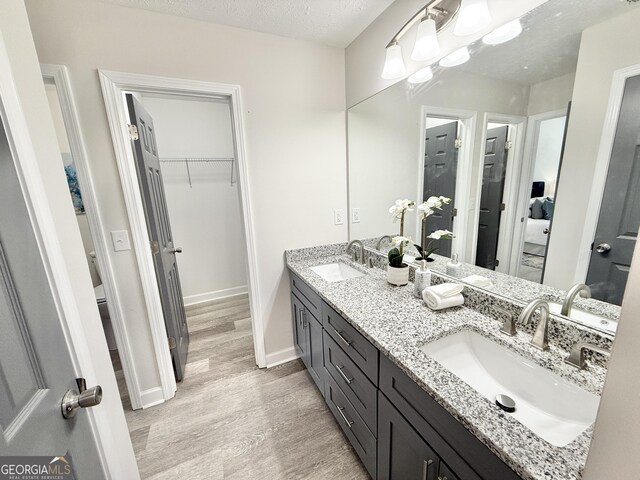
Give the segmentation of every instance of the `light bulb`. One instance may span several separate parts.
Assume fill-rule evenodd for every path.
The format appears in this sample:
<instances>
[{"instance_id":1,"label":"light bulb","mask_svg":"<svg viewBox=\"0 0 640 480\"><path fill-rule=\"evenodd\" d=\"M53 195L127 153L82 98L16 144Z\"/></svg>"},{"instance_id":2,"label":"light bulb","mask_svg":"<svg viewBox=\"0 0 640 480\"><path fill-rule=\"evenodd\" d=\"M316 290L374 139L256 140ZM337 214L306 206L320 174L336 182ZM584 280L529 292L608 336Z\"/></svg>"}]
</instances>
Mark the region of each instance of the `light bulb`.
<instances>
[{"instance_id":1,"label":"light bulb","mask_svg":"<svg viewBox=\"0 0 640 480\"><path fill-rule=\"evenodd\" d=\"M519 19L516 19L494 30L490 33L484 36L482 42L488 45L495 45L504 43L517 37L522 31L522 27Z\"/></svg>"},{"instance_id":2,"label":"light bulb","mask_svg":"<svg viewBox=\"0 0 640 480\"><path fill-rule=\"evenodd\" d=\"M418 84L426 82L433 78L433 73L430 65L419 70L408 77L408 82L412 84Z\"/></svg>"},{"instance_id":3,"label":"light bulb","mask_svg":"<svg viewBox=\"0 0 640 480\"><path fill-rule=\"evenodd\" d=\"M383 79L394 79L402 77L407 72L403 61L401 48L396 42L387 47L384 67L381 75Z\"/></svg>"},{"instance_id":4,"label":"light bulb","mask_svg":"<svg viewBox=\"0 0 640 480\"><path fill-rule=\"evenodd\" d=\"M440 60L439 64L443 67L452 67L460 65L466 62L470 59L468 48L465 46L453 52Z\"/></svg>"},{"instance_id":5,"label":"light bulb","mask_svg":"<svg viewBox=\"0 0 640 480\"><path fill-rule=\"evenodd\" d=\"M418 26L416 41L414 47L411 58L416 61L423 61L431 59L437 56L440 52L440 48L437 36L435 21L431 18L424 18Z\"/></svg>"},{"instance_id":6,"label":"light bulb","mask_svg":"<svg viewBox=\"0 0 640 480\"><path fill-rule=\"evenodd\" d=\"M486 0L462 0L454 30L454 35L461 36L471 35L479 31L488 26L491 21L491 17Z\"/></svg>"}]
</instances>

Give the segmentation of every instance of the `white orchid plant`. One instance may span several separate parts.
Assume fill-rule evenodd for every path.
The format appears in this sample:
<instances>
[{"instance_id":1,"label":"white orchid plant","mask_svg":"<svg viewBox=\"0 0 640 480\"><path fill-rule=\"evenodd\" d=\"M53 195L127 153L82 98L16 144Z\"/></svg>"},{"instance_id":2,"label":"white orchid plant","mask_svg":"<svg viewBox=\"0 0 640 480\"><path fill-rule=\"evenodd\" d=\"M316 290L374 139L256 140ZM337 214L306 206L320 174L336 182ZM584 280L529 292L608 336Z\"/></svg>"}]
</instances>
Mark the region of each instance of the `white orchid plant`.
<instances>
[{"instance_id":1,"label":"white orchid plant","mask_svg":"<svg viewBox=\"0 0 640 480\"><path fill-rule=\"evenodd\" d=\"M390 250L388 254L389 265L393 267L401 268L406 265L403 262L404 249L408 247L413 243L410 237L396 236L390 241L396 246Z\"/></svg>"},{"instance_id":2,"label":"white orchid plant","mask_svg":"<svg viewBox=\"0 0 640 480\"><path fill-rule=\"evenodd\" d=\"M431 254L438 250L439 247L434 245L434 241L445 239L450 239L454 238L454 234L447 230L438 230L428 235L426 233L426 224L427 218L436 212L436 210L442 210L443 206L451 203L451 199L443 196L431 196L424 202L416 207L420 213L422 222L422 238L421 245L415 245L417 250L420 252L422 259L428 260ZM428 243L427 239L432 239Z\"/></svg>"},{"instance_id":3,"label":"white orchid plant","mask_svg":"<svg viewBox=\"0 0 640 480\"><path fill-rule=\"evenodd\" d=\"M400 219L400 230L399 235L400 237L404 236L404 228L405 216L407 211L413 211L413 207L415 206L415 202L411 200L407 199L402 200L398 199L389 209L389 213L392 215L394 223L395 222Z\"/></svg>"}]
</instances>

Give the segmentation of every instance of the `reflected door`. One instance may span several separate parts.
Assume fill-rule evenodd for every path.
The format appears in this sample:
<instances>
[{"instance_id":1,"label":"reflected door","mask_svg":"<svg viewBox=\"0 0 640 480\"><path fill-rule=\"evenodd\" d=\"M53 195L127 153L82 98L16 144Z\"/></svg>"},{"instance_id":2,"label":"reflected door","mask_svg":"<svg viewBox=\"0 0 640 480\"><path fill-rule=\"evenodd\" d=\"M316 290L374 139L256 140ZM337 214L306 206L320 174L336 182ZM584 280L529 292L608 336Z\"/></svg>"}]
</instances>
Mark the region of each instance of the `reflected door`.
<instances>
[{"instance_id":1,"label":"reflected door","mask_svg":"<svg viewBox=\"0 0 640 480\"><path fill-rule=\"evenodd\" d=\"M126 97L131 123L137 127L138 139L132 140L132 143L150 241L158 248L152 248L156 277L160 293L165 324L170 342L170 347L176 381L183 381L189 343L189 336L177 263L175 255L177 251L174 246L159 159L157 150L152 118L144 108L130 93Z\"/></svg>"},{"instance_id":2,"label":"reflected door","mask_svg":"<svg viewBox=\"0 0 640 480\"><path fill-rule=\"evenodd\" d=\"M593 298L620 305L623 297L631 261L640 223L640 75L628 79L626 83L616 132L609 167L586 283L590 286Z\"/></svg>"},{"instance_id":3,"label":"reflected door","mask_svg":"<svg viewBox=\"0 0 640 480\"><path fill-rule=\"evenodd\" d=\"M507 157L506 143L508 132L508 125L487 130L482 178L482 186L480 203L476 260L476 265L482 267L494 270L497 265L497 252L501 214L503 209L503 197Z\"/></svg>"},{"instance_id":4,"label":"reflected door","mask_svg":"<svg viewBox=\"0 0 640 480\"><path fill-rule=\"evenodd\" d=\"M65 420L61 413L61 402L66 390L76 389L76 375L40 251L5 133L0 123L0 444L0 456L24 456L29 455L50 456L54 464L64 469L70 454L78 478L104 478L99 456L86 412L80 411L73 419ZM54 460L54 456L67 458Z\"/></svg>"},{"instance_id":5,"label":"reflected door","mask_svg":"<svg viewBox=\"0 0 640 480\"><path fill-rule=\"evenodd\" d=\"M427 235L434 231L444 229L452 231L453 227L457 165L457 151L456 144L458 121L452 122L426 129L423 194L422 202L433 196L445 196L452 200L450 204L443 206L442 210L436 210L434 214L427 218ZM451 240L434 241L434 245L438 245L439 250L435 253L445 256L451 256Z\"/></svg>"}]
</instances>

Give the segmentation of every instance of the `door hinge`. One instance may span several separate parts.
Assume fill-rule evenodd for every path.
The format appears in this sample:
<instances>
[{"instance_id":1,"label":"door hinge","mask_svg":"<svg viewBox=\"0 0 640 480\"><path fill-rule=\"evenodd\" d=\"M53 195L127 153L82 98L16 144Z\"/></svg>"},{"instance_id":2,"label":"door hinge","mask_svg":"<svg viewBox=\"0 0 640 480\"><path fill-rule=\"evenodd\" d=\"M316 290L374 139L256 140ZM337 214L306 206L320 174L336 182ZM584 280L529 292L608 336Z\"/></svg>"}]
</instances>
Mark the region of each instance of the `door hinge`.
<instances>
[{"instance_id":1,"label":"door hinge","mask_svg":"<svg viewBox=\"0 0 640 480\"><path fill-rule=\"evenodd\" d=\"M462 146L462 140L461 138L457 138L454 143L454 147L457 149L460 149Z\"/></svg>"},{"instance_id":2,"label":"door hinge","mask_svg":"<svg viewBox=\"0 0 640 480\"><path fill-rule=\"evenodd\" d=\"M134 141L139 139L139 136L137 127L134 125L128 124L128 128L130 139Z\"/></svg>"},{"instance_id":3,"label":"door hinge","mask_svg":"<svg viewBox=\"0 0 640 480\"><path fill-rule=\"evenodd\" d=\"M169 348L171 349L175 349L177 345L176 341L174 337L170 337L168 338Z\"/></svg>"},{"instance_id":4,"label":"door hinge","mask_svg":"<svg viewBox=\"0 0 640 480\"><path fill-rule=\"evenodd\" d=\"M513 147L513 142L511 141L507 141L505 144L505 149L508 150L512 149Z\"/></svg>"},{"instance_id":5,"label":"door hinge","mask_svg":"<svg viewBox=\"0 0 640 480\"><path fill-rule=\"evenodd\" d=\"M457 208L453 208L452 211L452 218L457 216L458 213Z\"/></svg>"},{"instance_id":6,"label":"door hinge","mask_svg":"<svg viewBox=\"0 0 640 480\"><path fill-rule=\"evenodd\" d=\"M151 250L152 254L154 255L160 252L160 249L158 241L154 241L156 240L150 242Z\"/></svg>"},{"instance_id":7,"label":"door hinge","mask_svg":"<svg viewBox=\"0 0 640 480\"><path fill-rule=\"evenodd\" d=\"M504 211L506 209L506 205L503 203L501 203L500 206L500 211Z\"/></svg>"},{"instance_id":8,"label":"door hinge","mask_svg":"<svg viewBox=\"0 0 640 480\"><path fill-rule=\"evenodd\" d=\"M495 262L495 264L494 264L496 267L499 266L500 263L498 259L496 259Z\"/></svg>"}]
</instances>

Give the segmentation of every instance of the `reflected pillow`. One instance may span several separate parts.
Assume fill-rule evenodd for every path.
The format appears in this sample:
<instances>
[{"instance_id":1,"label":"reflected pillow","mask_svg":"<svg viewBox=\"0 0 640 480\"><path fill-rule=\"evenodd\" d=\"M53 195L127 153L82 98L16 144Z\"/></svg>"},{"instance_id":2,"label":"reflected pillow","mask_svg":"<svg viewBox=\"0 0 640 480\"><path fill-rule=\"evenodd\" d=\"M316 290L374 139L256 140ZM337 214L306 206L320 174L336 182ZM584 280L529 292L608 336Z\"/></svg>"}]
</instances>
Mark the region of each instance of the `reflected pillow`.
<instances>
[{"instance_id":1,"label":"reflected pillow","mask_svg":"<svg viewBox=\"0 0 640 480\"><path fill-rule=\"evenodd\" d=\"M538 198L536 198L532 204L531 207L531 218L534 219L543 219L544 217L543 208L543 201L542 201Z\"/></svg>"},{"instance_id":2,"label":"reflected pillow","mask_svg":"<svg viewBox=\"0 0 640 480\"><path fill-rule=\"evenodd\" d=\"M554 211L554 204L553 200L548 197L549 198L546 198L542 204L542 208L543 218L546 220L552 220Z\"/></svg>"}]
</instances>

